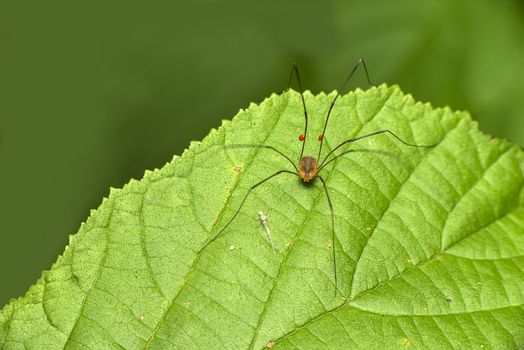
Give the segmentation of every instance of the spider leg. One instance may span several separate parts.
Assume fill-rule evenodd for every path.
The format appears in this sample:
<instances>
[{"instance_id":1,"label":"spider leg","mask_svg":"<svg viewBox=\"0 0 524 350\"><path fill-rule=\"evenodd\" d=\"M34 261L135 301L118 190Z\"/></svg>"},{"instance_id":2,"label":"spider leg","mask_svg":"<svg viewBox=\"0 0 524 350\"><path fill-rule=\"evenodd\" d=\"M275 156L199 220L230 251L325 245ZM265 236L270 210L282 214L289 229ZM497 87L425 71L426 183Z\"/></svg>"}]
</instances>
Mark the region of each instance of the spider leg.
<instances>
[{"instance_id":1,"label":"spider leg","mask_svg":"<svg viewBox=\"0 0 524 350\"><path fill-rule=\"evenodd\" d=\"M319 168L318 173L325 167L335 160L349 153L355 153L359 152L366 153L373 153L381 155L391 156L393 157L395 156L392 152L383 150L363 149L351 149L343 152L342 153L335 156L328 161L326 162Z\"/></svg>"},{"instance_id":2,"label":"spider leg","mask_svg":"<svg viewBox=\"0 0 524 350\"><path fill-rule=\"evenodd\" d=\"M204 245L198 252L199 254L209 245L219 238L219 237L226 229L231 223L239 213L250 193L256 188L271 179L283 173L288 173L293 174L298 176L298 174L294 172L286 170L280 170L251 186L241 202L239 208L237 209L232 217L220 231L210 240L206 243Z\"/></svg>"},{"instance_id":3,"label":"spider leg","mask_svg":"<svg viewBox=\"0 0 524 350\"><path fill-rule=\"evenodd\" d=\"M281 151L279 150L275 147L267 145L262 145L242 144L232 144L230 145L225 145L225 148L260 148L272 150L279 154L289 161L293 166L297 173L298 173L298 169L297 167L292 160Z\"/></svg>"},{"instance_id":4,"label":"spider leg","mask_svg":"<svg viewBox=\"0 0 524 350\"><path fill-rule=\"evenodd\" d=\"M331 112L334 106L336 101L340 95L341 91L345 89L346 86L360 65L362 65L364 69L368 83L373 86L376 86L370 79L366 65L363 59L361 57L355 65L341 86L338 90L336 95L332 101L329 107L324 125L321 135L324 135L326 131ZM320 159L323 143L323 137L320 141L319 149L317 159Z\"/></svg>"},{"instance_id":5,"label":"spider leg","mask_svg":"<svg viewBox=\"0 0 524 350\"><path fill-rule=\"evenodd\" d=\"M335 237L335 233L334 212L332 202L324 179L320 176L317 176L321 181L323 185L326 195L330 210L331 218L332 243L332 250L334 278L335 284L335 297L337 294L338 288L337 271L336 264Z\"/></svg>"},{"instance_id":6,"label":"spider leg","mask_svg":"<svg viewBox=\"0 0 524 350\"><path fill-rule=\"evenodd\" d=\"M298 66L295 62L292 67L292 68L289 80L288 87L285 91L287 92L290 88L292 83L293 73L295 73L295 74L299 88L304 112L305 122L304 130L303 134L305 138L302 143L302 146L300 155L299 159L302 159L304 151L306 139L307 139L308 119L307 109L306 107L305 100L303 94L303 90L299 73Z\"/></svg>"},{"instance_id":7,"label":"spider leg","mask_svg":"<svg viewBox=\"0 0 524 350\"><path fill-rule=\"evenodd\" d=\"M319 168L323 168L322 167L330 155L332 154L343 145L354 142L380 134L387 133L391 135L402 143L408 146L428 148L436 146L438 142L434 144L428 145L419 145L406 142L394 133L387 129L383 129L369 134L350 139L344 141L339 144L329 152L323 160Z\"/></svg>"}]
</instances>

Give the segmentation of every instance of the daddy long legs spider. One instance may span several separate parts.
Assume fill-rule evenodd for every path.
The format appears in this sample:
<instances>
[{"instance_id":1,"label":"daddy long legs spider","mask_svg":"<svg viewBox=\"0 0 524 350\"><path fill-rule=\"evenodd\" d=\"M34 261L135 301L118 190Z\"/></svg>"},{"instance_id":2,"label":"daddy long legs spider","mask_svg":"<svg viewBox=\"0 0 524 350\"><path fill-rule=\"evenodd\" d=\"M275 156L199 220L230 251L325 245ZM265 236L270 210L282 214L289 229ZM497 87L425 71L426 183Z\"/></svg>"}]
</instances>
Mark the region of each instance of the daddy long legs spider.
<instances>
[{"instance_id":1,"label":"daddy long legs spider","mask_svg":"<svg viewBox=\"0 0 524 350\"><path fill-rule=\"evenodd\" d=\"M304 152L308 127L308 115L299 72L296 63L292 67L288 88L288 90L291 85L294 74L299 87L302 105L304 113L304 125L303 134L298 135L298 140L302 142L300 155L297 164L289 157L278 149L270 145L233 144L225 147L245 147L264 148L277 153L288 161L292 166L294 170L284 169L279 170L261 180L249 187L239 206L233 215L221 229L209 240L204 245L200 250L199 254L222 235L237 216L245 203L250 194L253 190L272 179L284 173L295 175L304 183L314 182L318 178L326 195L327 202L330 210L331 226L331 241L333 269L335 288L335 294L337 293L338 287L335 241L335 219L333 203L329 194L328 188L324 179L320 174L325 167L338 158L352 152L347 150L338 154L334 153L344 145L382 134L390 135L398 141L407 146L428 148L437 145L419 145L406 142L400 137L388 129L384 129L342 141L332 149L321 159L324 137L332 110L338 98L354 74L361 65L364 69L367 80L370 85L375 85L370 80L366 65L363 59L359 59L344 81L337 93L331 102L327 111L326 118L323 126L322 133L318 135L319 146L316 158L309 155L304 155Z\"/></svg>"}]
</instances>

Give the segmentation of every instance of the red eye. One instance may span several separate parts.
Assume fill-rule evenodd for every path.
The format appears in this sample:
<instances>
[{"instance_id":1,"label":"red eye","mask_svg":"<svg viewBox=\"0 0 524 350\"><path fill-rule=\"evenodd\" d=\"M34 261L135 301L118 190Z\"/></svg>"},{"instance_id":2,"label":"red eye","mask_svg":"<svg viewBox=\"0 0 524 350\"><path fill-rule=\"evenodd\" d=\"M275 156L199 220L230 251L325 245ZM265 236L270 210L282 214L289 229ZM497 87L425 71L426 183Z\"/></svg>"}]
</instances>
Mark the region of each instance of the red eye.
<instances>
[{"instance_id":1,"label":"red eye","mask_svg":"<svg viewBox=\"0 0 524 350\"><path fill-rule=\"evenodd\" d=\"M321 134L318 136L318 140L321 141L322 141L324 137L323 134Z\"/></svg>"},{"instance_id":2,"label":"red eye","mask_svg":"<svg viewBox=\"0 0 524 350\"><path fill-rule=\"evenodd\" d=\"M305 140L305 136L303 135L301 135L297 138L301 141L304 141Z\"/></svg>"}]
</instances>

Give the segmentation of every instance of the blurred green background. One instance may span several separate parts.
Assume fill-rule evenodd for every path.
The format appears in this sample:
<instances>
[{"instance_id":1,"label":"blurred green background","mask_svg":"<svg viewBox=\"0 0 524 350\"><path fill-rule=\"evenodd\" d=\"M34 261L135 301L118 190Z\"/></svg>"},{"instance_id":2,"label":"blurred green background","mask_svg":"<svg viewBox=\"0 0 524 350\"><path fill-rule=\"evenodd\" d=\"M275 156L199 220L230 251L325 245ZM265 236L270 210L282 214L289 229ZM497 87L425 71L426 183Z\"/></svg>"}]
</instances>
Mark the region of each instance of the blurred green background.
<instances>
[{"instance_id":1,"label":"blurred green background","mask_svg":"<svg viewBox=\"0 0 524 350\"><path fill-rule=\"evenodd\" d=\"M300 65L304 86L316 93L336 89L359 57L364 57L374 82L397 83L417 99L441 106L469 110L485 132L524 145L524 5L522 1L452 0L374 1L151 1L146 4L142 1L6 1L0 2L0 245L0 306L24 293L63 251L69 237L108 194L109 186L120 187L131 178L141 178L145 169L160 167L187 147L191 140L200 140L224 118L232 118L238 110L286 88L291 63L296 62ZM364 86L363 72L359 73L351 87Z\"/></svg>"}]
</instances>

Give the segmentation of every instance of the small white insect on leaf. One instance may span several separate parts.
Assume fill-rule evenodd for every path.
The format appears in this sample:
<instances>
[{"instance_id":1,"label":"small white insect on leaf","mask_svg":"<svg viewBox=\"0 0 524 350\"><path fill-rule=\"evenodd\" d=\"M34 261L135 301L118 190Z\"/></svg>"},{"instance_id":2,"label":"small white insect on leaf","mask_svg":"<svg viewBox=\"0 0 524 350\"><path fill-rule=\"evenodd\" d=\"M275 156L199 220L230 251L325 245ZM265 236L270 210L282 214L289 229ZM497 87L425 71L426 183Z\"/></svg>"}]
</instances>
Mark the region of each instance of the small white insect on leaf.
<instances>
[{"instance_id":1,"label":"small white insect on leaf","mask_svg":"<svg viewBox=\"0 0 524 350\"><path fill-rule=\"evenodd\" d=\"M267 215L265 214L261 211L258 212L261 224L263 227L265 231L269 241L272 247L274 255L276 253L275 249L271 235L270 229L269 228Z\"/></svg>"}]
</instances>

